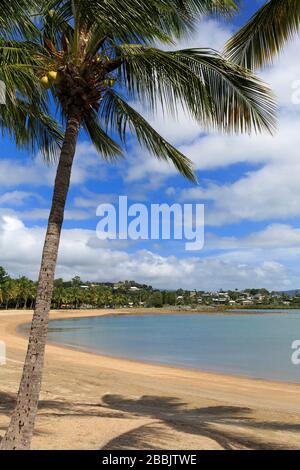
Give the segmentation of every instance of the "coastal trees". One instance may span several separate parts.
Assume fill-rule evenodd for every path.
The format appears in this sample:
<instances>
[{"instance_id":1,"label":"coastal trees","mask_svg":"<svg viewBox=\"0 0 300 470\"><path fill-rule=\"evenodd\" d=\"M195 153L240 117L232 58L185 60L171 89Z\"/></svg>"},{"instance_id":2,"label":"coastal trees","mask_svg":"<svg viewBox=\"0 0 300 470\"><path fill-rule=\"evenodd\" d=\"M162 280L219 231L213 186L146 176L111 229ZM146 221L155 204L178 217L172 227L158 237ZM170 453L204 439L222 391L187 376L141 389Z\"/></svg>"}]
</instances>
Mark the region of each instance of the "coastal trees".
<instances>
[{"instance_id":1,"label":"coastal trees","mask_svg":"<svg viewBox=\"0 0 300 470\"><path fill-rule=\"evenodd\" d=\"M35 301L36 289L35 283L31 280L24 276L17 279L13 279L6 273L4 269L0 267L0 284L1 296L0 305L4 305L6 309L10 306L10 307L18 309L20 306L24 309L28 308L32 308L34 301Z\"/></svg>"},{"instance_id":2,"label":"coastal trees","mask_svg":"<svg viewBox=\"0 0 300 470\"><path fill-rule=\"evenodd\" d=\"M23 275L21 278L20 278L16 281L18 293L18 298L20 305L24 308L22 309L26 309L28 301L31 297L32 295L32 291L33 285L32 287L33 282Z\"/></svg>"},{"instance_id":3,"label":"coastal trees","mask_svg":"<svg viewBox=\"0 0 300 470\"><path fill-rule=\"evenodd\" d=\"M149 306L153 307L158 308L163 306L163 296L161 292L159 291L157 291L153 293L148 301Z\"/></svg>"},{"instance_id":4,"label":"coastal trees","mask_svg":"<svg viewBox=\"0 0 300 470\"><path fill-rule=\"evenodd\" d=\"M291 303L298 308L300 299L298 291L282 292L270 292L264 288L258 289L249 288L242 291L237 290L224 292L222 290L218 292L192 291L180 289L173 291L154 289L150 286L139 284L133 281L115 284L109 283L93 283L88 281L80 282L80 286L73 287L74 280L66 281L62 279L55 279L51 307L59 309L121 307L148 307L155 308L163 306L175 307L188 306L198 309L199 303L212 306L220 304L214 300L217 298L226 299L226 305L231 300L242 309L244 301L251 302L253 306L268 305L272 308L282 308L286 302ZM10 309L23 308L32 309L36 296L36 283L24 277L15 279L8 275L4 269L0 267L0 308ZM24 306L24 297L28 299ZM132 290L132 286L138 290ZM28 288L24 289L27 284Z\"/></svg>"},{"instance_id":5,"label":"coastal trees","mask_svg":"<svg viewBox=\"0 0 300 470\"><path fill-rule=\"evenodd\" d=\"M8 309L10 302L11 302L17 299L18 292L16 283L13 279L9 278L5 284L3 288L3 302L5 306L6 309Z\"/></svg>"},{"instance_id":6,"label":"coastal trees","mask_svg":"<svg viewBox=\"0 0 300 470\"><path fill-rule=\"evenodd\" d=\"M300 21L300 2L297 0L269 0L257 11L246 25L231 38L227 45L227 50L230 59L237 63L250 69L255 69L268 63L277 55L278 55L286 43L299 31Z\"/></svg>"},{"instance_id":7,"label":"coastal trees","mask_svg":"<svg viewBox=\"0 0 300 470\"><path fill-rule=\"evenodd\" d=\"M10 278L8 274L3 267L0 266L0 304L3 304L1 303L6 302L7 293L7 289L10 281Z\"/></svg>"},{"instance_id":8,"label":"coastal trees","mask_svg":"<svg viewBox=\"0 0 300 470\"><path fill-rule=\"evenodd\" d=\"M126 142L129 132L157 158L171 162L182 175L195 183L196 179L191 161L166 141L131 105L136 100L156 111L158 104L175 115L177 106L181 106L203 127L231 132L272 131L274 127L274 104L272 95L267 87L248 71L232 63L215 51L207 49L190 49L166 51L166 47L193 29L199 14L217 12L230 13L237 8L232 0L158 0L154 1L128 0L112 0L105 2L98 0L48 0L39 2L45 7L40 13L39 23L40 31L30 42L15 40L16 53L0 60L0 72L15 65L15 85L23 86L23 79L17 69L25 70L44 90L43 99L52 98L61 112L65 133L58 162L52 202L42 257L34 312L27 353L16 404L8 429L1 443L1 449L29 449L31 441L41 385L44 355L56 263L73 162L80 130L84 129L103 159L110 161L123 156L122 145ZM100 301L111 302L111 294L107 292ZM165 45L162 50L154 45L159 42Z\"/></svg>"},{"instance_id":9,"label":"coastal trees","mask_svg":"<svg viewBox=\"0 0 300 470\"><path fill-rule=\"evenodd\" d=\"M9 276L8 274L2 266L0 266L0 286L3 286L7 280L8 280Z\"/></svg>"}]
</instances>

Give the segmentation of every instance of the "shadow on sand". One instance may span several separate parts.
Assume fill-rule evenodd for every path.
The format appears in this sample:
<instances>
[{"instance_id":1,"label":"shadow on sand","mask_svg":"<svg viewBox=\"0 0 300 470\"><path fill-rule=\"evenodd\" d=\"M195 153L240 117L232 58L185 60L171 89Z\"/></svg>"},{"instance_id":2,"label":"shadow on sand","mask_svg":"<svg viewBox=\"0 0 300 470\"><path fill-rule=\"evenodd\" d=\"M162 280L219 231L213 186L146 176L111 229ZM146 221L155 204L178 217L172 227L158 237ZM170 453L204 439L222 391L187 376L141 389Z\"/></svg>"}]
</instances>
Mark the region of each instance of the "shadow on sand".
<instances>
[{"instance_id":1,"label":"shadow on sand","mask_svg":"<svg viewBox=\"0 0 300 470\"><path fill-rule=\"evenodd\" d=\"M260 422L251 417L251 409L243 407L225 406L214 406L203 408L187 408L186 404L176 398L172 397L144 396L138 399L129 399L116 395L105 395L102 399L103 403L109 408L139 416L151 418L157 422L166 426L171 430L209 438L215 441L225 450L238 449L279 449L285 447L261 439L253 435L253 429L280 430L300 432L300 424L289 424L277 422ZM154 433L160 432L157 425L146 425L119 436L105 445L105 450L114 449L151 449L151 441ZM245 428L245 433L240 432L241 428ZM233 430L236 425L240 429ZM158 437L163 441L163 436Z\"/></svg>"},{"instance_id":2,"label":"shadow on sand","mask_svg":"<svg viewBox=\"0 0 300 470\"><path fill-rule=\"evenodd\" d=\"M145 396L135 399L126 398L120 395L104 395L100 403L84 403L80 402L72 403L60 400L41 400L39 404L39 416L52 417L59 419L65 417L97 417L101 419L110 418L120 419L137 418L148 418L151 423L138 426L133 430L121 434L107 443L103 449L108 450L142 449L148 450L160 448L154 446L153 442L160 442L163 450L165 444L175 431L180 433L209 438L216 442L225 450L240 449L263 449L267 450L288 448L286 446L269 442L255 434L255 430L300 432L300 424L294 423L290 424L272 421L259 421L253 417L250 408L234 406L214 406L199 408L190 408L183 402L173 397ZM10 415L15 405L15 396L0 392L0 414Z\"/></svg>"}]
</instances>

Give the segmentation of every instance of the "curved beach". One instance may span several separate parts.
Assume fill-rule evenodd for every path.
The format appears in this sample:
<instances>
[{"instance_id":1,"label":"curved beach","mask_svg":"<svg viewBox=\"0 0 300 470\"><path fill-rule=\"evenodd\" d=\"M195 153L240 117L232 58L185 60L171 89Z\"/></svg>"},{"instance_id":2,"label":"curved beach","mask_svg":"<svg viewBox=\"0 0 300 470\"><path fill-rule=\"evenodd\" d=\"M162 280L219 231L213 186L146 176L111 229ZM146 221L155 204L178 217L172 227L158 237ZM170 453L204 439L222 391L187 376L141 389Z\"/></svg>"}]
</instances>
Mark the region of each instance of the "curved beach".
<instances>
[{"instance_id":1,"label":"curved beach","mask_svg":"<svg viewBox=\"0 0 300 470\"><path fill-rule=\"evenodd\" d=\"M142 363L92 354L51 344L47 346L45 371L35 436L33 442L33 449L238 449L261 449L300 448L300 386L276 382L257 380ZM13 407L26 349L27 340L15 331L18 325L31 321L31 312L17 311L0 311L0 340L6 341L8 364L0 367L0 435L3 434ZM51 311L51 319L127 313L124 309L113 311Z\"/></svg>"}]
</instances>

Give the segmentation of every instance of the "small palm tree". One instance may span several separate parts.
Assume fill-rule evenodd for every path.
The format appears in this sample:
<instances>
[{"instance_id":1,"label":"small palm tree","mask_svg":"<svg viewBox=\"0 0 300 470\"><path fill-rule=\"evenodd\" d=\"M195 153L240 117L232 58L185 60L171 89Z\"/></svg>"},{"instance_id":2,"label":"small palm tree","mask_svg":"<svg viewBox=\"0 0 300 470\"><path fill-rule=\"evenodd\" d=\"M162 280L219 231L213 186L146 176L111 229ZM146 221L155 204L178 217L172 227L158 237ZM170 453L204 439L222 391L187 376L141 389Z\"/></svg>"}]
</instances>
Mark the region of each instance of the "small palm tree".
<instances>
[{"instance_id":1,"label":"small palm tree","mask_svg":"<svg viewBox=\"0 0 300 470\"><path fill-rule=\"evenodd\" d=\"M300 21L300 4L299 0L269 0L257 11L246 25L231 38L227 45L227 51L231 60L249 69L255 69L271 62L274 57L279 54L286 43L299 31Z\"/></svg>"},{"instance_id":2,"label":"small palm tree","mask_svg":"<svg viewBox=\"0 0 300 470\"><path fill-rule=\"evenodd\" d=\"M13 91L18 84L22 90L25 86L25 74L46 89L39 100L44 103L51 94L61 112L65 133L58 164L51 209L42 257L35 307L27 352L15 409L8 429L1 443L1 449L26 449L30 447L40 392L49 314L57 256L73 162L80 128L84 128L103 159L113 160L124 155L120 144L125 143L129 132L157 158L172 162L180 173L192 181L196 181L191 161L166 141L129 103L137 99L154 110L159 105L175 114L177 106L182 106L203 127L231 132L272 131L274 126L274 104L272 95L267 87L251 73L232 63L211 49L188 49L169 52L153 46L158 42L169 44L194 28L198 14L215 12L228 13L236 8L232 0L112 0L105 2L98 0L48 0L38 22L41 34L33 36L31 41L14 40L11 44L4 44L0 49L0 70L13 84ZM47 121L48 134L54 148L59 138L56 127ZM35 115L37 122L43 123L39 107ZM113 139L112 134L117 135L120 143ZM12 127L13 122L7 122L7 127ZM41 138L37 128L37 140ZM10 76L14 67L14 77Z\"/></svg>"}]
</instances>

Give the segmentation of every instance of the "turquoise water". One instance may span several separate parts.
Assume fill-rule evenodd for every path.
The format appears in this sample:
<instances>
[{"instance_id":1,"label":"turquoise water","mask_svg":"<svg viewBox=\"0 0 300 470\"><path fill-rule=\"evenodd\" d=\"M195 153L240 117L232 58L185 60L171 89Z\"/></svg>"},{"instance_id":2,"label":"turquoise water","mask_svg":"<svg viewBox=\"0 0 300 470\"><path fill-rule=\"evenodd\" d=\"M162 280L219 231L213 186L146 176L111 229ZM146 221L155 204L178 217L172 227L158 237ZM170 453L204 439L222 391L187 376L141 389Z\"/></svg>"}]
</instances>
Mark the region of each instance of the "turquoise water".
<instances>
[{"instance_id":1,"label":"turquoise water","mask_svg":"<svg viewBox=\"0 0 300 470\"><path fill-rule=\"evenodd\" d=\"M117 316L60 320L50 322L49 341L55 342L96 353L161 364L261 378L300 383L300 366L293 365L291 361L292 350L291 345L294 340L300 339L300 310L293 310L282 316L273 313L253 315L247 313L235 315L196 315L190 314L131 316Z\"/></svg>"}]
</instances>

